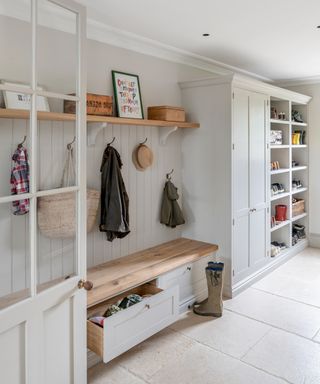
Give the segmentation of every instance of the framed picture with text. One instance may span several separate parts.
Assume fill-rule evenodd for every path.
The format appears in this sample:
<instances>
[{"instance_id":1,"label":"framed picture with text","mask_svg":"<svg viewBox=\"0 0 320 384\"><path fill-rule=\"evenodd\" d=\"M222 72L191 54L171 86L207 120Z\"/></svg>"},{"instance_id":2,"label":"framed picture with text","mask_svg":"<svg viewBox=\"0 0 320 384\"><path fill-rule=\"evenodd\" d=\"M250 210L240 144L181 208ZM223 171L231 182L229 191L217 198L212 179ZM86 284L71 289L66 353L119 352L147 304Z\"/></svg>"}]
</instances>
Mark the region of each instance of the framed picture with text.
<instances>
[{"instance_id":1,"label":"framed picture with text","mask_svg":"<svg viewBox=\"0 0 320 384\"><path fill-rule=\"evenodd\" d=\"M139 79L138 75L120 72L112 70L112 75L114 91L115 100L117 112L118 117L127 118L144 119Z\"/></svg>"}]
</instances>

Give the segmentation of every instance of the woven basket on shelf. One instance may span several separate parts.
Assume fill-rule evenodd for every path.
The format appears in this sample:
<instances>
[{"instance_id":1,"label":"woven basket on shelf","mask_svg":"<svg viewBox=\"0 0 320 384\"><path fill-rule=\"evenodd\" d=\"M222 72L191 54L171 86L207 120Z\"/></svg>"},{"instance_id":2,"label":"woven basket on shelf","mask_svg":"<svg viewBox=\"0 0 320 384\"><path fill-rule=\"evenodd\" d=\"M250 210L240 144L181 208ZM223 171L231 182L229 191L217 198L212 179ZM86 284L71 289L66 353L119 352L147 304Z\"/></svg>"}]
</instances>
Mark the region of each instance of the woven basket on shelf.
<instances>
[{"instance_id":1,"label":"woven basket on shelf","mask_svg":"<svg viewBox=\"0 0 320 384\"><path fill-rule=\"evenodd\" d=\"M298 200L294 203L292 203L292 215L293 217L304 213L305 211L305 200L303 199L296 199Z\"/></svg>"},{"instance_id":2,"label":"woven basket on shelf","mask_svg":"<svg viewBox=\"0 0 320 384\"><path fill-rule=\"evenodd\" d=\"M74 192L67 192L69 193L56 194L58 195L45 196L38 198L38 225L40 230L43 235L49 238L54 238L65 239L74 237L76 233L76 197ZM97 215L100 197L100 192L92 189L87 189L87 232L91 232L93 230Z\"/></svg>"}]
</instances>

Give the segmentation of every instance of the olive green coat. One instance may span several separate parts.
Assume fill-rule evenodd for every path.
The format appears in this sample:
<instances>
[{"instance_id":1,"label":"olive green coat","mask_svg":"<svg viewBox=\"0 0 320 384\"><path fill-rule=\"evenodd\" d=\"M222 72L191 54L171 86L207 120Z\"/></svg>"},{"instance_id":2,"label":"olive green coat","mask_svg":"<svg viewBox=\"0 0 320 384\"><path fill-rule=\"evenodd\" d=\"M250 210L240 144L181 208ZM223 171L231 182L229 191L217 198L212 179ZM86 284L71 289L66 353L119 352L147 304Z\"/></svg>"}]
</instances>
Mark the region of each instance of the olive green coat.
<instances>
[{"instance_id":1,"label":"olive green coat","mask_svg":"<svg viewBox=\"0 0 320 384\"><path fill-rule=\"evenodd\" d=\"M160 222L172 228L176 227L178 225L184 224L185 222L181 209L177 201L179 197L177 189L171 181L167 181L164 188L162 201Z\"/></svg>"}]
</instances>

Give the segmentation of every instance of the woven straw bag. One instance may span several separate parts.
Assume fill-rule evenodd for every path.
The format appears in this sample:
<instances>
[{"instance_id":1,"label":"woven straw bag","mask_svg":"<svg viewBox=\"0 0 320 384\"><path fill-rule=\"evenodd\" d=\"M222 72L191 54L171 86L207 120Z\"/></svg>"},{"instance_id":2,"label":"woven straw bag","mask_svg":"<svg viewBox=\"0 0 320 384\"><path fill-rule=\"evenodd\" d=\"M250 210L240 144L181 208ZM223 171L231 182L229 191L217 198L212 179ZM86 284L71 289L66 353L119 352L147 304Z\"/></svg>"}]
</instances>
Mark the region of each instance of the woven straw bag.
<instances>
[{"instance_id":1,"label":"woven straw bag","mask_svg":"<svg viewBox=\"0 0 320 384\"><path fill-rule=\"evenodd\" d=\"M38 225L40 230L43 235L49 238L56 238L63 239L75 237L76 231L76 192L69 192L54 195L39 197L38 200ZM91 232L93 230L96 220L100 198L100 192L93 189L87 189L87 232ZM68 146L67 157L62 179L61 186L66 187L74 184L75 176L75 171L72 148Z\"/></svg>"}]
</instances>

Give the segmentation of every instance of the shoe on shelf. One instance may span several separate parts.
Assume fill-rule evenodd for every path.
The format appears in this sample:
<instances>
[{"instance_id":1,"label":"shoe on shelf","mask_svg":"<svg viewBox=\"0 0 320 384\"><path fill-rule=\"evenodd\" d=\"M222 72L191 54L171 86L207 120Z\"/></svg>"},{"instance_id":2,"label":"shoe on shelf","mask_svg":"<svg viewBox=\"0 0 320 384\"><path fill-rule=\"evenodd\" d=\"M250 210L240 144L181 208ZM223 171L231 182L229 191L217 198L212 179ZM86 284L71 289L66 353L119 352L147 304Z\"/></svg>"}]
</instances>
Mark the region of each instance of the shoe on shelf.
<instances>
[{"instance_id":1,"label":"shoe on shelf","mask_svg":"<svg viewBox=\"0 0 320 384\"><path fill-rule=\"evenodd\" d=\"M302 114L300 112L296 110L292 110L292 120L295 122L303 123L303 121Z\"/></svg>"}]
</instances>

